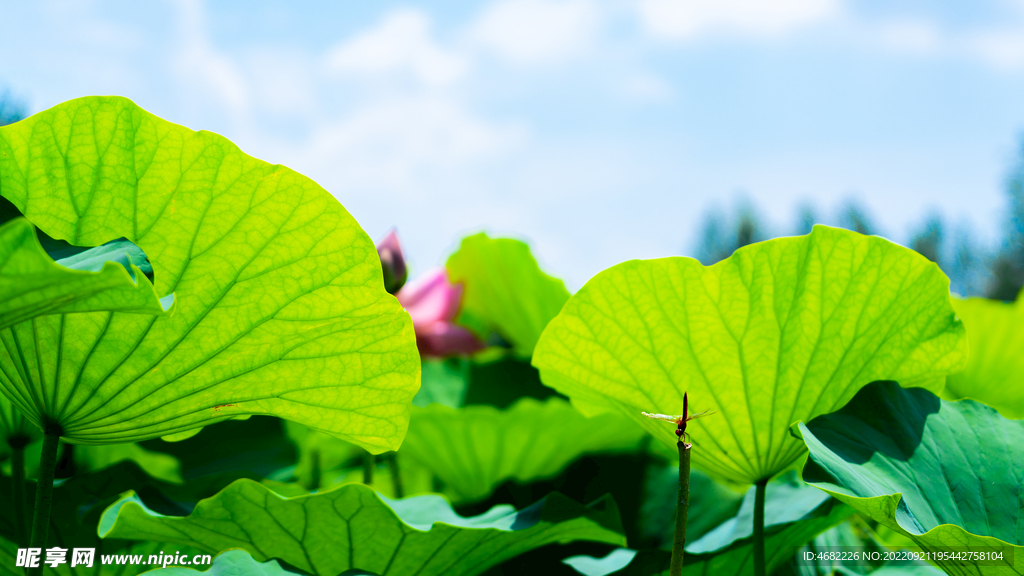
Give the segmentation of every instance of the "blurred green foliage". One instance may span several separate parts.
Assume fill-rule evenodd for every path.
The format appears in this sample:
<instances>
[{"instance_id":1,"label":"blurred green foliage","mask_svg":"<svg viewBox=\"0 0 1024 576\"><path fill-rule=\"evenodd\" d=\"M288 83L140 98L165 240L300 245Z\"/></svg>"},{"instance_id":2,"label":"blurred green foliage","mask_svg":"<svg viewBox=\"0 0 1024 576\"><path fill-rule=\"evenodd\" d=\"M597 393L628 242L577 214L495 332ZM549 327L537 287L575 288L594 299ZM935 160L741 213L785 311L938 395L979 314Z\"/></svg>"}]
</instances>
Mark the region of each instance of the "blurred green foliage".
<instances>
[{"instance_id":1,"label":"blurred green foliage","mask_svg":"<svg viewBox=\"0 0 1024 576\"><path fill-rule=\"evenodd\" d=\"M27 108L24 103L14 97L9 90L5 90L0 95L0 126L11 124L20 120L28 116Z\"/></svg>"}]
</instances>

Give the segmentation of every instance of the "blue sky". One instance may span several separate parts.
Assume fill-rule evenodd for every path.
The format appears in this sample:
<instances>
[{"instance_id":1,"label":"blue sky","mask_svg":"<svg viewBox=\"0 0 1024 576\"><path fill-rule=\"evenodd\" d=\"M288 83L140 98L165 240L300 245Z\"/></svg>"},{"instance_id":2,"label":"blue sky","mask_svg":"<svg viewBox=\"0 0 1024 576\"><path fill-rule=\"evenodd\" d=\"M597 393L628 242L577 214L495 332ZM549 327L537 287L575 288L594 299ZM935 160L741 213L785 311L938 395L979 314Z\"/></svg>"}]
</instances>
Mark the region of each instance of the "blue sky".
<instances>
[{"instance_id":1,"label":"blue sky","mask_svg":"<svg viewBox=\"0 0 1024 576\"><path fill-rule=\"evenodd\" d=\"M415 272L441 263L463 234L481 229L530 240L544 267L576 289L597 271L627 259L692 253L706 209L729 209L745 198L759 208L774 231L788 234L795 225L798 205L810 204L829 217L849 198L863 205L889 238L904 242L931 212L940 212L952 226L970 226L983 241L997 238L1004 204L1002 183L1016 156L1024 126L1024 0L999 0L959 3L820 0L493 0L482 2L158 2L0 1L4 29L0 37L0 82L37 111L83 94L121 94L172 122L225 134L251 155L290 166L319 182L346 206L374 239L396 225Z\"/></svg>"}]
</instances>

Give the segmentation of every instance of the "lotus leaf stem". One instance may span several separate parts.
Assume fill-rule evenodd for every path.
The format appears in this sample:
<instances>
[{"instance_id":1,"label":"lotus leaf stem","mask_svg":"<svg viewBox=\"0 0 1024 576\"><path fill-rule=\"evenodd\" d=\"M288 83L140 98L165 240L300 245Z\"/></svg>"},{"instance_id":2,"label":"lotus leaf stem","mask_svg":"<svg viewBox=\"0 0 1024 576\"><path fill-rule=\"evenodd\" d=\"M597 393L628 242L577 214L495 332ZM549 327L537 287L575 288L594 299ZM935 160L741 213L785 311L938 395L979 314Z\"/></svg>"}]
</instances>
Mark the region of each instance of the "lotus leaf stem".
<instances>
[{"instance_id":1,"label":"lotus leaf stem","mask_svg":"<svg viewBox=\"0 0 1024 576\"><path fill-rule=\"evenodd\" d=\"M755 496L753 526L753 544L754 572L755 576L766 576L765 547L764 533L765 523L765 495L768 478L758 481L755 485Z\"/></svg>"},{"instance_id":2,"label":"lotus leaf stem","mask_svg":"<svg viewBox=\"0 0 1024 576\"><path fill-rule=\"evenodd\" d=\"M374 454L366 452L363 457L363 483L369 486L373 483L374 468L376 464Z\"/></svg>"},{"instance_id":3,"label":"lotus leaf stem","mask_svg":"<svg viewBox=\"0 0 1024 576\"><path fill-rule=\"evenodd\" d=\"M59 442L63 430L56 423L50 423L45 426L39 467L39 471L32 525L28 547L46 550L48 534L53 495L53 488ZM43 571L43 565L41 561L38 566L28 570L29 576L41 575Z\"/></svg>"},{"instance_id":4,"label":"lotus leaf stem","mask_svg":"<svg viewBox=\"0 0 1024 576\"><path fill-rule=\"evenodd\" d=\"M9 439L8 443L11 449L12 483L12 501L14 508L15 530L14 534L18 546L26 546L25 540L27 531L24 488L25 478L24 452L28 441L24 438L18 437Z\"/></svg>"},{"instance_id":5,"label":"lotus leaf stem","mask_svg":"<svg viewBox=\"0 0 1024 576\"><path fill-rule=\"evenodd\" d=\"M400 471L397 452L390 452L389 467L392 482L394 497L398 499L404 498L404 489L400 473Z\"/></svg>"},{"instance_id":6,"label":"lotus leaf stem","mask_svg":"<svg viewBox=\"0 0 1024 576\"><path fill-rule=\"evenodd\" d=\"M691 444L678 440L677 445L679 456L679 482L677 506L670 569L670 576L681 576L685 552L686 528L688 509L690 473L690 454Z\"/></svg>"}]
</instances>

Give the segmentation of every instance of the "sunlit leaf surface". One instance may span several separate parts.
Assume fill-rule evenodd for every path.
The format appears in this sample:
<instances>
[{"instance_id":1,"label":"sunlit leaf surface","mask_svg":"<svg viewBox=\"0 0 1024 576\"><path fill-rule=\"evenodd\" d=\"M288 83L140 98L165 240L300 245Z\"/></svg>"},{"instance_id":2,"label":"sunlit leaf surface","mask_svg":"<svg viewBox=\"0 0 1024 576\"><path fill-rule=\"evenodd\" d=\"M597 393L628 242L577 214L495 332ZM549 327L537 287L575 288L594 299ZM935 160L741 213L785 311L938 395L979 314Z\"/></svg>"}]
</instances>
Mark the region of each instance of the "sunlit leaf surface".
<instances>
[{"instance_id":1,"label":"sunlit leaf surface","mask_svg":"<svg viewBox=\"0 0 1024 576\"><path fill-rule=\"evenodd\" d=\"M158 315L164 312L161 302L148 279L133 265L124 266L107 259L91 260L80 257L61 265L51 260L39 244L33 226L25 219L19 218L0 225L0 329L45 314L93 311L116 311Z\"/></svg>"},{"instance_id":2,"label":"sunlit leaf surface","mask_svg":"<svg viewBox=\"0 0 1024 576\"><path fill-rule=\"evenodd\" d=\"M325 190L296 172L249 157L225 138L208 132L195 132L157 118L124 98L92 97L67 102L0 130L0 193L47 235L77 245L96 246L121 237L139 246L151 260L157 295L176 294L175 313L158 317L106 312L52 315L17 324L0 333L0 389L34 424L59 423L65 438L78 443L118 443L175 434L241 415L270 414L297 421L379 452L398 447L406 430L411 400L419 385L419 362L410 318L384 289L376 247L345 209Z\"/></svg>"},{"instance_id":3,"label":"sunlit leaf surface","mask_svg":"<svg viewBox=\"0 0 1024 576\"><path fill-rule=\"evenodd\" d=\"M489 238L484 232L463 239L458 251L451 255L446 264L450 280L464 285L462 311L498 333L513 346L515 353L522 357L529 357L547 323L556 316L570 296L563 282L542 272L525 242L506 238Z\"/></svg>"},{"instance_id":4,"label":"sunlit leaf surface","mask_svg":"<svg viewBox=\"0 0 1024 576\"><path fill-rule=\"evenodd\" d=\"M970 398L980 401L995 408L1007 418L1024 419L1024 298L1019 297L1015 303L1005 303L981 298L953 299L954 308L966 327L970 346L970 358L965 370L949 376L943 396L949 399Z\"/></svg>"},{"instance_id":5,"label":"sunlit leaf surface","mask_svg":"<svg viewBox=\"0 0 1024 576\"><path fill-rule=\"evenodd\" d=\"M864 385L882 378L898 379L905 385L940 389L945 375L963 368L967 354L965 331L950 306L947 280L938 267L916 253L879 238L817 225L808 236L777 239L744 247L727 259L707 268L689 257L625 262L600 273L575 294L541 336L533 358L545 384L555 387L586 412L614 411L636 420L666 445L675 445L674 425L642 417L641 412L681 414L684 392L688 392L691 411L718 410L715 414L690 422L687 431L693 436L693 464L724 480L752 482L773 476L793 464L806 448L787 431L791 423L829 412L845 404Z\"/></svg>"}]
</instances>

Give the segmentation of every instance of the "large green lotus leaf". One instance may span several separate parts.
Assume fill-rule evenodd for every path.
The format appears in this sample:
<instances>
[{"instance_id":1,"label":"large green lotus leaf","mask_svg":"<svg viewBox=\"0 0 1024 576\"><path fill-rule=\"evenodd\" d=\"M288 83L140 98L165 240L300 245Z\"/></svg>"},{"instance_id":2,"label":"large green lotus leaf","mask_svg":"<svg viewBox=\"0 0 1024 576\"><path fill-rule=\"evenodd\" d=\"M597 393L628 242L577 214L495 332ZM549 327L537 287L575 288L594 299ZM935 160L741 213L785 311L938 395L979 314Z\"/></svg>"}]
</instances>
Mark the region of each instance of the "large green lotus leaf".
<instances>
[{"instance_id":1,"label":"large green lotus leaf","mask_svg":"<svg viewBox=\"0 0 1024 576\"><path fill-rule=\"evenodd\" d=\"M801 436L811 452L802 474L805 480L928 550L940 550L944 547L1000 548L1014 553L1013 563L1005 562L997 567L970 563L937 562L949 574L1024 574L1024 493L1021 489L1024 476L1024 422L1005 419L992 408L971 400L953 402L942 400L924 389L905 390L893 382L879 382L866 387L842 410L794 426L794 431Z\"/></svg>"},{"instance_id":2,"label":"large green lotus leaf","mask_svg":"<svg viewBox=\"0 0 1024 576\"><path fill-rule=\"evenodd\" d=\"M75 259L76 266L63 266L51 260L39 243L33 225L22 217L0 225L0 329L46 314L98 311L115 311L159 315L165 311L151 283L136 266L127 267L105 260L99 262L80 257Z\"/></svg>"},{"instance_id":3,"label":"large green lotus leaf","mask_svg":"<svg viewBox=\"0 0 1024 576\"><path fill-rule=\"evenodd\" d=\"M173 295L158 301L150 280L152 269L147 257L137 246L123 239L90 249L58 249L50 253L43 253L32 225L15 213L15 219L0 225L0 292L9 287L11 293L0 298L0 328L39 315L60 312L107 310L158 314L173 303ZM40 429L25 418L6 396L0 393L0 436L8 441L0 444L0 454L5 453L9 445L33 441L41 435ZM58 258L55 266L50 257ZM0 197L0 203L8 202Z\"/></svg>"},{"instance_id":4,"label":"large green lotus leaf","mask_svg":"<svg viewBox=\"0 0 1024 576\"><path fill-rule=\"evenodd\" d=\"M189 567L172 565L165 568L157 568L160 576L197 576L204 574L211 576L290 576L302 574L286 570L277 561L272 559L262 563L256 561L245 550L228 550L216 556L209 567L203 566L198 569ZM195 557L190 557L187 561L191 564Z\"/></svg>"},{"instance_id":5,"label":"large green lotus leaf","mask_svg":"<svg viewBox=\"0 0 1024 576\"><path fill-rule=\"evenodd\" d=\"M464 285L462 310L465 314L484 321L512 345L515 353L523 357L529 357L547 323L557 315L570 296L563 282L541 271L527 244L517 240L506 238L490 238L483 232L463 239L458 251L451 255L446 264L450 280Z\"/></svg>"},{"instance_id":6,"label":"large green lotus leaf","mask_svg":"<svg viewBox=\"0 0 1024 576\"><path fill-rule=\"evenodd\" d=\"M1013 303L1006 303L980 298L954 299L953 304L958 316L963 322L967 330L970 347L970 357L965 371L949 375L943 395L948 399L971 398L992 406L1007 418L1024 419L1024 294Z\"/></svg>"},{"instance_id":7,"label":"large green lotus leaf","mask_svg":"<svg viewBox=\"0 0 1024 576\"><path fill-rule=\"evenodd\" d=\"M134 496L122 500L106 511L98 529L104 537L174 541L215 553L230 548L244 548L259 562L275 557L301 570L319 576L333 576L353 568L384 575L474 575L526 551L549 543L585 540L622 545L625 541L615 502L607 497L585 507L555 492L534 505L518 513L509 506L499 506L482 515L468 518L458 516L443 498L432 494L399 500L385 499L363 484L347 484L331 491L294 498L283 498L256 482L240 480L210 499L200 502L189 517L167 517L146 510Z\"/></svg>"},{"instance_id":8,"label":"large green lotus leaf","mask_svg":"<svg viewBox=\"0 0 1024 576\"><path fill-rule=\"evenodd\" d=\"M379 452L398 447L406 429L411 400L419 384L419 360L410 318L384 289L375 246L340 204L312 181L288 169L249 157L220 135L192 131L157 118L124 98L98 97L71 101L0 130L0 193L46 234L74 245L99 245L122 236L140 247L151 259L157 295L176 293L176 313L158 317L102 312L47 316L13 326L0 333L0 388L35 424L56 421L68 441L79 443L117 443L180 433L240 415L271 414L298 421Z\"/></svg>"},{"instance_id":9,"label":"large green lotus leaf","mask_svg":"<svg viewBox=\"0 0 1024 576\"><path fill-rule=\"evenodd\" d=\"M56 486L53 491L53 505L50 521L50 545L68 549L68 560L73 548L95 548L94 567L59 565L56 569L46 566L43 573L52 576L132 576L152 568L146 564L124 565L102 565L101 560L103 555L140 555L147 561L150 554L179 551L192 554L199 550L162 541L138 542L112 539L102 540L97 536L96 527L104 509L121 498L124 492L134 488L145 494L154 507L166 511L189 511L200 498L213 494L232 480L224 479L181 486L165 483L150 477L133 463L124 462L98 472L77 476ZM5 569L23 576L23 571L14 568L16 551L13 506L0 506L0 575ZM10 495L11 478L0 476L0 494ZM27 482L26 495L28 502L34 501L35 482Z\"/></svg>"},{"instance_id":10,"label":"large green lotus leaf","mask_svg":"<svg viewBox=\"0 0 1024 576\"><path fill-rule=\"evenodd\" d=\"M569 301L544 332L532 358L546 384L556 388L587 413L610 409L633 418L668 446L675 444L674 426L643 417L641 411L680 415L686 391L693 411L712 409L719 413L689 423L695 465L724 480L749 483L770 477L792 465L806 448L787 433L790 424L832 411L846 403L862 385L884 378L895 378L909 386L942 387L942 377L965 366L967 353L966 335L949 302L948 281L936 265L916 253L879 238L817 225L808 236L775 239L745 247L709 268L685 257L625 262L597 274Z\"/></svg>"},{"instance_id":11,"label":"large green lotus leaf","mask_svg":"<svg viewBox=\"0 0 1024 576\"><path fill-rule=\"evenodd\" d=\"M478 500L487 497L502 481L513 480L523 483L554 477L568 464L587 453L637 451L646 438L645 432L632 421L614 414L604 414L587 419L566 401L553 396L543 402L525 397L504 411L491 406L467 406L457 409L436 404L414 409L408 435L398 455L415 460L443 481L454 501Z\"/></svg>"}]
</instances>

